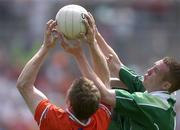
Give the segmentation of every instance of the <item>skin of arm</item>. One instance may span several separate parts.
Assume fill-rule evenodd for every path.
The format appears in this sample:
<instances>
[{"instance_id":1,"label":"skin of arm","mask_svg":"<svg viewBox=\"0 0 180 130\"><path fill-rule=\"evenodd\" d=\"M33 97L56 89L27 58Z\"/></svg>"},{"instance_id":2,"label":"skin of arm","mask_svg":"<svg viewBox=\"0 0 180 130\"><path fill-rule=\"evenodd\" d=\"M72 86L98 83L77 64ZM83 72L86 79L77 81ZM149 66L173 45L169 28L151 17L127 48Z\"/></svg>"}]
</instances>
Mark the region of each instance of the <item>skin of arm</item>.
<instances>
[{"instance_id":1,"label":"skin of arm","mask_svg":"<svg viewBox=\"0 0 180 130\"><path fill-rule=\"evenodd\" d=\"M85 15L86 19L84 22L88 31L87 32L86 37L89 37L86 39L90 39L89 42L90 43L92 41L97 44L89 44L90 52L91 52L92 60L94 66L94 70L99 77L102 75L107 75L105 80L109 82L110 84L119 88L127 89L127 87L122 81L118 80L119 76L119 73L118 73L122 65L123 65L119 58L112 48L108 45L104 39L98 31L98 30L95 24L95 21L90 12L88 15ZM107 67L109 67L110 72L109 74L108 72L103 72L103 70L107 70ZM110 78L110 73L111 73L112 76L116 78ZM105 62L104 58L107 58L107 62ZM106 69L101 69L104 67ZM108 77L108 81L107 79Z\"/></svg>"},{"instance_id":2,"label":"skin of arm","mask_svg":"<svg viewBox=\"0 0 180 130\"><path fill-rule=\"evenodd\" d=\"M93 67L94 71L101 80L106 86L109 86L110 82L110 74L107 62L105 57L96 41L95 34L95 22L93 18L90 14L89 12L89 15L87 15L85 14L86 19L84 19L84 22L86 26L87 30L86 37L89 49L90 55L91 55L91 59L93 64Z\"/></svg>"},{"instance_id":3,"label":"skin of arm","mask_svg":"<svg viewBox=\"0 0 180 130\"><path fill-rule=\"evenodd\" d=\"M47 99L47 97L40 91L36 88L35 89L34 83L36 79L38 73L42 64L47 56L48 53L51 48L54 47L57 39L58 38L51 34L56 30L53 30L56 25L56 22L52 20L49 20L47 23L46 31L45 33L44 40L43 44L39 50L29 61L25 66L22 71L17 81L17 87L20 93L24 99L29 108L33 115L35 114L35 110L39 102L44 99Z\"/></svg>"},{"instance_id":4,"label":"skin of arm","mask_svg":"<svg viewBox=\"0 0 180 130\"><path fill-rule=\"evenodd\" d=\"M82 75L93 81L94 83L98 88L101 94L101 100L105 103L114 107L116 103L115 94L115 90L108 89L109 87L110 86L106 86L97 75L93 70L89 64L87 58L86 60L85 54L84 54L80 45L80 43L75 44L71 45L67 43L69 42L61 35L61 45L64 50L68 53L72 55L75 59L77 63ZM109 70L104 70L107 71Z\"/></svg>"},{"instance_id":5,"label":"skin of arm","mask_svg":"<svg viewBox=\"0 0 180 130\"><path fill-rule=\"evenodd\" d=\"M96 74L90 66L86 58L85 59L85 55L82 53L78 53L80 54L74 55L77 63L82 74L84 76L88 78L93 81L100 91L101 95L101 98L103 102L113 107L114 107L116 102L115 95L115 91L113 90L107 89L110 87L105 86L105 85Z\"/></svg>"},{"instance_id":6,"label":"skin of arm","mask_svg":"<svg viewBox=\"0 0 180 130\"><path fill-rule=\"evenodd\" d=\"M95 21L91 13L88 13L88 15L85 15L89 22L92 24L95 37L96 40L101 50L104 55L110 62L108 62L108 67L109 65L110 72L112 76L117 78L119 77L118 73L120 69L123 64L115 52L108 44L99 32L96 26ZM85 23L86 25L86 22Z\"/></svg>"},{"instance_id":7,"label":"skin of arm","mask_svg":"<svg viewBox=\"0 0 180 130\"><path fill-rule=\"evenodd\" d=\"M111 74L113 77L119 77L118 73L122 65L123 65L121 61L117 55L114 51L106 42L99 32L97 30L96 34L96 38L97 42L101 49L104 54L108 59L109 60L108 63Z\"/></svg>"},{"instance_id":8,"label":"skin of arm","mask_svg":"<svg viewBox=\"0 0 180 130\"><path fill-rule=\"evenodd\" d=\"M102 36L98 31L96 27L96 38L97 42L101 49L103 53L107 58L107 61L111 76L115 78L110 78L110 81L111 87L115 86L119 88L128 89L128 88L119 78L119 72L120 68L124 65L123 64L115 52L107 43Z\"/></svg>"}]
</instances>

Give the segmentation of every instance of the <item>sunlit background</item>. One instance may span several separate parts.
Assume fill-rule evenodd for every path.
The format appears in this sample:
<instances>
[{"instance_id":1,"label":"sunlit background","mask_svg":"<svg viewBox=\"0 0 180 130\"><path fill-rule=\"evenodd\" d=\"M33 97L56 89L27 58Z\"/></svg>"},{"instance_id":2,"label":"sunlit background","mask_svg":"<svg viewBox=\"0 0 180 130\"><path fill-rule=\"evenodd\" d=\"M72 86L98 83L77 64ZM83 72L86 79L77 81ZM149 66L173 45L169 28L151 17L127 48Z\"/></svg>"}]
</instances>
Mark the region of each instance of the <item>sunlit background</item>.
<instances>
[{"instance_id":1,"label":"sunlit background","mask_svg":"<svg viewBox=\"0 0 180 130\"><path fill-rule=\"evenodd\" d=\"M38 130L37 124L35 122L25 103L16 88L16 82L17 78L25 64L35 53L41 45L43 40L43 34L45 29L46 23L49 19L54 19L56 14L61 7L68 4L78 4L84 7L93 14L94 17L99 30L106 40L113 48L121 58L124 64L135 69L139 74L143 74L153 63L155 61L165 56L172 56L180 61L180 1L170 0L0 0L0 130ZM39 74L36 83L37 88L44 92L51 101L61 107L65 108L65 97L66 91L74 79L80 76L80 74L77 66L72 58L63 52L59 45L50 53L50 54ZM177 93L177 104L176 108L177 112L177 117L180 113L180 94ZM177 118L177 130L180 130L180 122Z\"/></svg>"}]
</instances>

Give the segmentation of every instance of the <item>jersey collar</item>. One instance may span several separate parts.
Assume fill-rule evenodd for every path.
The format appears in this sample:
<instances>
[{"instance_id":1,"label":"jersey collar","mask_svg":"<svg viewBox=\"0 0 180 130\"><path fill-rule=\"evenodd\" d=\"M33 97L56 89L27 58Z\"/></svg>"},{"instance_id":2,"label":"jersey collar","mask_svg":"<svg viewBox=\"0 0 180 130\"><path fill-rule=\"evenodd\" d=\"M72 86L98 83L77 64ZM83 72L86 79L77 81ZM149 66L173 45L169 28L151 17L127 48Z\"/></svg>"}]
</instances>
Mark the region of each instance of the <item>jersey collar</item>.
<instances>
[{"instance_id":1,"label":"jersey collar","mask_svg":"<svg viewBox=\"0 0 180 130\"><path fill-rule=\"evenodd\" d=\"M173 94L171 94L167 91L156 91L148 93L154 96L157 96L164 100L164 101L168 101L170 104L174 105L174 104L176 101L175 97L175 93Z\"/></svg>"},{"instance_id":2,"label":"jersey collar","mask_svg":"<svg viewBox=\"0 0 180 130\"><path fill-rule=\"evenodd\" d=\"M168 91L156 91L148 93L154 96L157 96L161 98L166 100L170 98L171 97Z\"/></svg>"},{"instance_id":3,"label":"jersey collar","mask_svg":"<svg viewBox=\"0 0 180 130\"><path fill-rule=\"evenodd\" d=\"M86 123L81 122L80 120L75 117L75 115L73 115L73 112L72 114L68 108L66 109L67 113L71 116L69 116L71 120L72 119L74 121L75 121L79 124L83 126L86 126L90 124L91 120L91 119L90 117Z\"/></svg>"}]
</instances>

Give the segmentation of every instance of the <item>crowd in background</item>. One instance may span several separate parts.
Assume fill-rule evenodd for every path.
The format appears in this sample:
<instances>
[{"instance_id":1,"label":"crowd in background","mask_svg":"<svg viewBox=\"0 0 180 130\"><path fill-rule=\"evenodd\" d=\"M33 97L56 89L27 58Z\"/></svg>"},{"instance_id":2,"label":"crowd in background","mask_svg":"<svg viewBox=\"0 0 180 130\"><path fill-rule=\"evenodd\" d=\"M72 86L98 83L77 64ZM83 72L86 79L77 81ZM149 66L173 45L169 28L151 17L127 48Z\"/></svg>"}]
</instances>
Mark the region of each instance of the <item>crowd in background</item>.
<instances>
[{"instance_id":1,"label":"crowd in background","mask_svg":"<svg viewBox=\"0 0 180 130\"><path fill-rule=\"evenodd\" d=\"M165 56L171 56L180 60L180 42L180 2L175 0L139 0L135 1L125 0L85 0L87 1L78 0L74 1L68 0L0 0L0 105L0 130L38 130L37 126L31 114L22 98L16 88L16 80L26 62L27 62L42 44L44 30L47 22L50 19L54 19L56 14L61 7L68 4L78 4L84 7L93 14L100 32L108 42L115 50L125 64L135 69L139 74L143 74L145 70L149 67L148 65ZM52 51L52 52L40 71L36 84L41 91L43 91L52 102L64 108L65 92L74 79L80 75L78 68L74 61L58 46ZM180 130L180 92L176 92L177 100L176 106L177 114L177 130Z\"/></svg>"}]
</instances>

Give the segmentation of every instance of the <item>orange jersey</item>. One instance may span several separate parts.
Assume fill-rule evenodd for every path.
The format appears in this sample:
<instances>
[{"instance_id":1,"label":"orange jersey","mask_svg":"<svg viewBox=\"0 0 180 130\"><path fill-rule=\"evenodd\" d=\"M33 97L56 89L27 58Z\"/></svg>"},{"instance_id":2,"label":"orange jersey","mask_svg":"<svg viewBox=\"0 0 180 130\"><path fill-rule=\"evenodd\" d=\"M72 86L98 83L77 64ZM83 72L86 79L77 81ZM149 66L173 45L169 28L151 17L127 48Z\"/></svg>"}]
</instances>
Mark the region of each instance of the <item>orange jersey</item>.
<instances>
[{"instance_id":1,"label":"orange jersey","mask_svg":"<svg viewBox=\"0 0 180 130\"><path fill-rule=\"evenodd\" d=\"M99 108L89 119L86 124L79 121L68 109L64 110L52 104L47 100L42 100L38 105L35 112L35 116L34 117L37 122L39 126L40 130L107 130L111 119L110 114L111 114L109 110L106 106L101 104Z\"/></svg>"}]
</instances>

